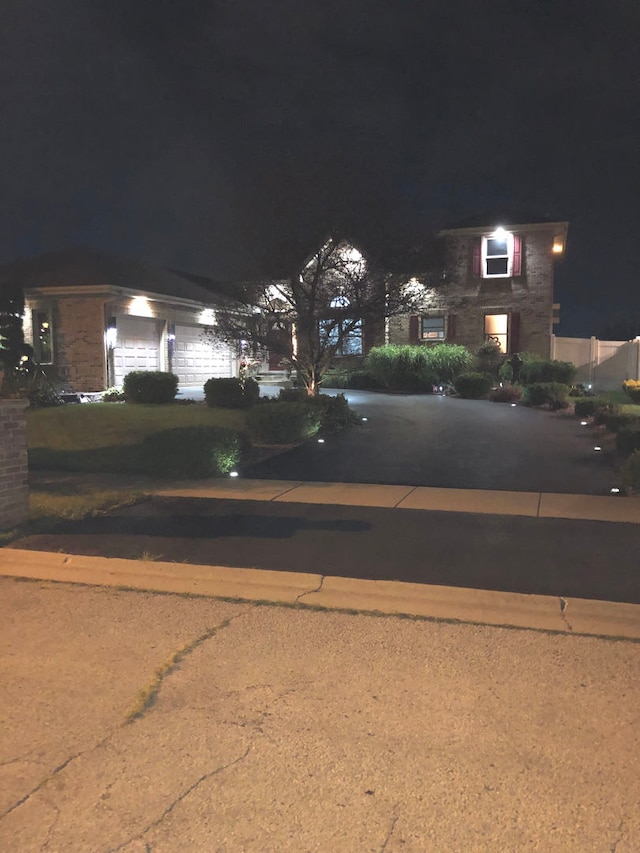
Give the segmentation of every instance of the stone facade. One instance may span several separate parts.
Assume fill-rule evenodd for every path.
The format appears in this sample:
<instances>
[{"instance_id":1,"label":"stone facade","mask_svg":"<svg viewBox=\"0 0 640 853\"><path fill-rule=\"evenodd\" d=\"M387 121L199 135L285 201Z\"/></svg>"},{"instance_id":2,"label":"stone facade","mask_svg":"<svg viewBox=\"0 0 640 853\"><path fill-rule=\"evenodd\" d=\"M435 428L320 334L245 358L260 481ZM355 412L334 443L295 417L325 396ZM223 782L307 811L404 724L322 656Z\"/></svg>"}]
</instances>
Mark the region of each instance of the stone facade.
<instances>
[{"instance_id":1,"label":"stone facade","mask_svg":"<svg viewBox=\"0 0 640 853\"><path fill-rule=\"evenodd\" d=\"M22 400L0 400L0 529L8 529L21 523L29 517L29 507L27 449L25 413L28 403Z\"/></svg>"},{"instance_id":2,"label":"stone facade","mask_svg":"<svg viewBox=\"0 0 640 853\"><path fill-rule=\"evenodd\" d=\"M528 351L549 358L553 317L554 245L564 247L566 223L538 223L530 225L513 226L513 232L521 240L522 256L519 275L491 278L483 277L479 268L474 268L474 247L492 232L493 228L466 228L442 232L441 236L445 241L445 265L441 280L434 286L424 286L424 296L418 317L413 320L409 315L389 319L388 338L390 343L419 343L418 328L421 317L445 317L446 342L461 344L476 352L486 338L485 315L507 315L507 352Z\"/></svg>"}]
</instances>

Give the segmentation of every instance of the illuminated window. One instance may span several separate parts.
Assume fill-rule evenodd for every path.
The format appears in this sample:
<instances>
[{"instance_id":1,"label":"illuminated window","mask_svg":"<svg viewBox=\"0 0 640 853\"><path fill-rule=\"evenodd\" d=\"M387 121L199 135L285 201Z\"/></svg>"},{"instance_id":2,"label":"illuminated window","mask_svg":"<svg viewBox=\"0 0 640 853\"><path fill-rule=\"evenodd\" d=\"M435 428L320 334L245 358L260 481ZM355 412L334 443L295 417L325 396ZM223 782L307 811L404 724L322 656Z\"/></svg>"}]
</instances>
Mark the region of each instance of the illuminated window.
<instances>
[{"instance_id":1,"label":"illuminated window","mask_svg":"<svg viewBox=\"0 0 640 853\"><path fill-rule=\"evenodd\" d=\"M482 249L483 277L487 278L496 277L506 277L511 276L513 260L513 235L503 231L498 230L493 235L483 238Z\"/></svg>"},{"instance_id":2,"label":"illuminated window","mask_svg":"<svg viewBox=\"0 0 640 853\"><path fill-rule=\"evenodd\" d=\"M52 327L51 312L44 310L37 310L33 312L33 337L34 359L38 364L51 364L53 361L53 348Z\"/></svg>"},{"instance_id":3,"label":"illuminated window","mask_svg":"<svg viewBox=\"0 0 640 853\"><path fill-rule=\"evenodd\" d=\"M336 356L342 356L361 355L363 350L362 347L362 321L358 320L354 325L352 320L337 320L324 320L320 322L319 327L321 339L323 343L336 347L335 352Z\"/></svg>"},{"instance_id":4,"label":"illuminated window","mask_svg":"<svg viewBox=\"0 0 640 853\"><path fill-rule=\"evenodd\" d=\"M437 317L422 317L421 339L425 340L445 340L445 316L439 316Z\"/></svg>"},{"instance_id":5,"label":"illuminated window","mask_svg":"<svg viewBox=\"0 0 640 853\"><path fill-rule=\"evenodd\" d=\"M494 341L498 343L503 353L507 353L508 349L508 314L489 314L485 316L484 325L485 341Z\"/></svg>"}]
</instances>

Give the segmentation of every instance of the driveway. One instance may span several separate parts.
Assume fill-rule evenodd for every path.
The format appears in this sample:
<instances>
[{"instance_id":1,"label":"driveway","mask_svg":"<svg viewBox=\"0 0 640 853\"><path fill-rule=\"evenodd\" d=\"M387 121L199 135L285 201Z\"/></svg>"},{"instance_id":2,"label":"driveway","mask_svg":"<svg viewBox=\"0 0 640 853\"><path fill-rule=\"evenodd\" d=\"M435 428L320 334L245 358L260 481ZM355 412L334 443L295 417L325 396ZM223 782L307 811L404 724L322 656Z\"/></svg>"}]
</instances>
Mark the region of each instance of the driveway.
<instances>
[{"instance_id":1,"label":"driveway","mask_svg":"<svg viewBox=\"0 0 640 853\"><path fill-rule=\"evenodd\" d=\"M355 412L367 420L361 426L337 436L328 436L323 444L314 441L242 471L242 475L253 478L392 484L458 488L593 494L608 494L617 481L608 453L592 450L597 441L592 431L566 415L485 401L472 401L436 395L395 395L349 390L346 395Z\"/></svg>"}]
</instances>

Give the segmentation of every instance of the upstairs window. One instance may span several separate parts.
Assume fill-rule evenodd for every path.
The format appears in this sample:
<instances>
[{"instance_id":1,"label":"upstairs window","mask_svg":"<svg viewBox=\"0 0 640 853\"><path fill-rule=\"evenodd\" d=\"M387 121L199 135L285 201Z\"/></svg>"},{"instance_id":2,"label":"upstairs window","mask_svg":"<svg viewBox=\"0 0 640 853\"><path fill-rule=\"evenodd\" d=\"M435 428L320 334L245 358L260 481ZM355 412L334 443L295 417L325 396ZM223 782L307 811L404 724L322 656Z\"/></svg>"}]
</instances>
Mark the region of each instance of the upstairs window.
<instances>
[{"instance_id":1,"label":"upstairs window","mask_svg":"<svg viewBox=\"0 0 640 853\"><path fill-rule=\"evenodd\" d=\"M353 320L322 320L320 324L320 336L330 346L336 346L335 356L343 356L362 355L363 349L363 332L362 319L353 324Z\"/></svg>"},{"instance_id":2,"label":"upstairs window","mask_svg":"<svg viewBox=\"0 0 640 853\"><path fill-rule=\"evenodd\" d=\"M35 310L32 315L33 327L33 337L34 359L37 364L51 364L53 361L53 350L52 327L51 315L49 311L41 310Z\"/></svg>"},{"instance_id":3,"label":"upstairs window","mask_svg":"<svg viewBox=\"0 0 640 853\"><path fill-rule=\"evenodd\" d=\"M473 274L485 278L504 278L520 276L522 271L522 238L502 228L497 228L492 234L479 238L474 247L473 266Z\"/></svg>"}]
</instances>

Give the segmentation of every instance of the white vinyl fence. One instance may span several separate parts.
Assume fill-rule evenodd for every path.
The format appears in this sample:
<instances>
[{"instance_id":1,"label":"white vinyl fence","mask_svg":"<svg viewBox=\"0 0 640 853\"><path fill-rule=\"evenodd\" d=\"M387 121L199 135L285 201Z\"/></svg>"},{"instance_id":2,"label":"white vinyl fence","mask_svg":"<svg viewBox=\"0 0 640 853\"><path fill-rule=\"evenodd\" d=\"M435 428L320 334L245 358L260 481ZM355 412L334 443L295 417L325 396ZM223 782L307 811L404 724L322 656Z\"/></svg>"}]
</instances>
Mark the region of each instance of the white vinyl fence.
<instances>
[{"instance_id":1,"label":"white vinyl fence","mask_svg":"<svg viewBox=\"0 0 640 853\"><path fill-rule=\"evenodd\" d=\"M594 337L586 339L551 336L551 359L571 362L577 366L577 382L592 385L595 390L618 390L625 379L640 379L640 340L624 341L601 341Z\"/></svg>"}]
</instances>

